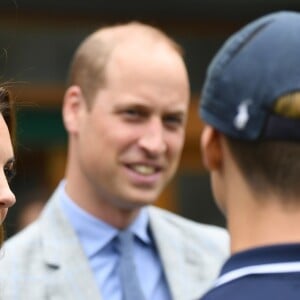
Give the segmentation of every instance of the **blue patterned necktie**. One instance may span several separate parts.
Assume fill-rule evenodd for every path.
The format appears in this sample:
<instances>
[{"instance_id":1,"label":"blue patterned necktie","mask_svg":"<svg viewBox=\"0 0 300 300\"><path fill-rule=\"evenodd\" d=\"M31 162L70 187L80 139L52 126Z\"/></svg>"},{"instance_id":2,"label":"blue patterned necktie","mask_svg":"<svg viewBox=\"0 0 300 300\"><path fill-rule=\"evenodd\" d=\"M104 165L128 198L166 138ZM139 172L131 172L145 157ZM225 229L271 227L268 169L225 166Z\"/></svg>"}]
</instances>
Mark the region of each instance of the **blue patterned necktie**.
<instances>
[{"instance_id":1,"label":"blue patterned necktie","mask_svg":"<svg viewBox=\"0 0 300 300\"><path fill-rule=\"evenodd\" d=\"M136 269L134 262L133 252L134 238L133 233L127 230L125 231L120 231L117 237L117 248L119 252L120 256L119 263L119 272L120 280L122 288L123 300L146 300L141 289L139 280L138 279Z\"/></svg>"}]
</instances>

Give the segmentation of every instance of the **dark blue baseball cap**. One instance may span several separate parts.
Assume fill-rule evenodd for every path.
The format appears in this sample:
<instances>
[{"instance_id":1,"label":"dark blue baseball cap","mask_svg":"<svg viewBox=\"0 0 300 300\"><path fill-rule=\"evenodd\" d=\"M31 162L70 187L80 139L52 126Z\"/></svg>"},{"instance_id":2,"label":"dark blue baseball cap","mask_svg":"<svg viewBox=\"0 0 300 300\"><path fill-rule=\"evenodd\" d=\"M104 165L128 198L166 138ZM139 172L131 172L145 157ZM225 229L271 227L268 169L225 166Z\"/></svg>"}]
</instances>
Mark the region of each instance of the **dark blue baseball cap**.
<instances>
[{"instance_id":1,"label":"dark blue baseball cap","mask_svg":"<svg viewBox=\"0 0 300 300\"><path fill-rule=\"evenodd\" d=\"M200 117L207 123L226 135L235 138L245 140L273 139L286 140L300 140L300 119L283 117L273 113L273 105L280 96L300 91L300 13L283 11L267 15L252 22L230 37L220 49L210 64L206 75L200 103Z\"/></svg>"}]
</instances>

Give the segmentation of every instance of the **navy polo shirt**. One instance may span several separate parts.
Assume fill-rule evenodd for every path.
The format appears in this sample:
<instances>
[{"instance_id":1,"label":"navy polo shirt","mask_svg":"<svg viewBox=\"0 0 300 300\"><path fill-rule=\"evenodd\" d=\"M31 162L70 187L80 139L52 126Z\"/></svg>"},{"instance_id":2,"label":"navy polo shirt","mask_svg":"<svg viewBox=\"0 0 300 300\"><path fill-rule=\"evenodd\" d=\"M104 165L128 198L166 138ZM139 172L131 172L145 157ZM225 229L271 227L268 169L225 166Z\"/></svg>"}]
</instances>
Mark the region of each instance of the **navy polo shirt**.
<instances>
[{"instance_id":1,"label":"navy polo shirt","mask_svg":"<svg viewBox=\"0 0 300 300\"><path fill-rule=\"evenodd\" d=\"M254 300L300 300L300 244L279 244L277 245L255 248L235 254L229 258L223 267L213 289L201 298L201 300Z\"/></svg>"}]
</instances>

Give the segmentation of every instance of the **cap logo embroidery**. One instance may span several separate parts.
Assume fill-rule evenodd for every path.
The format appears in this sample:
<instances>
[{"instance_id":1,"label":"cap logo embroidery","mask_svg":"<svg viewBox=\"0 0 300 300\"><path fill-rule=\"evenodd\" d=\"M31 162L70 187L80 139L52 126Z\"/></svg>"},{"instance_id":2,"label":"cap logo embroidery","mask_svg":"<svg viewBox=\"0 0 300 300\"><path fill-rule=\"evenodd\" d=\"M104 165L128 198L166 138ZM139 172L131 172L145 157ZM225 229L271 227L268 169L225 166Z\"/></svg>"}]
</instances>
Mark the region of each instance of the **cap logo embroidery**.
<instances>
[{"instance_id":1,"label":"cap logo embroidery","mask_svg":"<svg viewBox=\"0 0 300 300\"><path fill-rule=\"evenodd\" d=\"M239 105L237 109L237 113L234 119L234 126L239 130L240 130L244 129L249 119L249 106L251 105L252 101L249 99L242 101Z\"/></svg>"}]
</instances>

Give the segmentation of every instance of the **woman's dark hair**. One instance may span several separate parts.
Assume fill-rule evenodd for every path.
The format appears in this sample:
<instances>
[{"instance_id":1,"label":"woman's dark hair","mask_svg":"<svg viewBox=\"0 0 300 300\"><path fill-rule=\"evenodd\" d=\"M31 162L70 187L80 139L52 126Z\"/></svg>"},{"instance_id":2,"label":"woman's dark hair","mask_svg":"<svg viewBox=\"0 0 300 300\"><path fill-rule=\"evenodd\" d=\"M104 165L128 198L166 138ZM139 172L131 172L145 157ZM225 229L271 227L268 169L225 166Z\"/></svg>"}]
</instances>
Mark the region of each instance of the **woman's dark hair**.
<instances>
[{"instance_id":1,"label":"woman's dark hair","mask_svg":"<svg viewBox=\"0 0 300 300\"><path fill-rule=\"evenodd\" d=\"M3 87L0 87L0 112L2 115L8 127L12 142L14 145L15 139L15 116L13 104L11 98L11 96L7 89ZM0 224L0 246L1 246L5 237L5 232L3 226L3 224Z\"/></svg>"}]
</instances>

